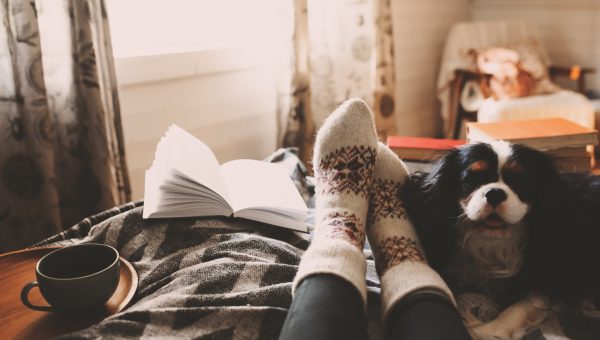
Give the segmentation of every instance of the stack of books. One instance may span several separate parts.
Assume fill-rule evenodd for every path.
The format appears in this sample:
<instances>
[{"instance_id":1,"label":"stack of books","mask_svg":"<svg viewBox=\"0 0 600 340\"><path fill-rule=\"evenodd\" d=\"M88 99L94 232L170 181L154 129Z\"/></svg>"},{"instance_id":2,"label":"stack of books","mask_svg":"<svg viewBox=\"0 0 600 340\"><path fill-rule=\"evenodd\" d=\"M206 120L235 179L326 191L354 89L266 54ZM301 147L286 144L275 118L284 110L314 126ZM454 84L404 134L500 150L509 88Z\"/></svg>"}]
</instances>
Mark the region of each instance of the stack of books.
<instances>
[{"instance_id":1,"label":"stack of books","mask_svg":"<svg viewBox=\"0 0 600 340\"><path fill-rule=\"evenodd\" d=\"M590 171L593 163L593 157L592 146L598 144L598 135L596 130L590 129L565 119L559 118L552 118L548 119L542 119L485 123L467 123L467 139L469 143L478 142L484 142L488 143L497 140L501 140L524 145L543 151L554 157L557 165L564 171Z\"/></svg>"},{"instance_id":2,"label":"stack of books","mask_svg":"<svg viewBox=\"0 0 600 340\"><path fill-rule=\"evenodd\" d=\"M418 162L428 162L435 161L449 150L465 144L465 140L441 139L414 137L395 136L390 136L387 140L387 145L403 160Z\"/></svg>"}]
</instances>

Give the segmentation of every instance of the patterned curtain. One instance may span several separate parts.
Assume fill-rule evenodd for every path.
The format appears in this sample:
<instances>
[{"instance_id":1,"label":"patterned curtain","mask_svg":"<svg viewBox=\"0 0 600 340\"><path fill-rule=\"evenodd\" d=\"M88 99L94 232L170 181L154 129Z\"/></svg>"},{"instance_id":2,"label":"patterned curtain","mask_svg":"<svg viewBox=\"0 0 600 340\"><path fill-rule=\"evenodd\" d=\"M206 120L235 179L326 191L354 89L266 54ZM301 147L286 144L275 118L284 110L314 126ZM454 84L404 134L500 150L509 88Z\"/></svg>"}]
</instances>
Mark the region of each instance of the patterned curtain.
<instances>
[{"instance_id":1,"label":"patterned curtain","mask_svg":"<svg viewBox=\"0 0 600 340\"><path fill-rule=\"evenodd\" d=\"M91 214L127 201L130 197L129 180L125 160L123 138L109 32L105 8L102 0L0 0L0 252L26 246L57 232Z\"/></svg>"},{"instance_id":2,"label":"patterned curtain","mask_svg":"<svg viewBox=\"0 0 600 340\"><path fill-rule=\"evenodd\" d=\"M280 77L278 114L279 118L279 146L295 146L300 148L303 161L310 160L314 133L333 109L349 97L360 97L366 100L373 109L379 136L381 140L396 133L394 91L395 82L392 20L390 0L290 0L293 4L292 15L295 25L289 28L288 45L290 52L289 65L280 69L280 74L287 75Z\"/></svg>"}]
</instances>

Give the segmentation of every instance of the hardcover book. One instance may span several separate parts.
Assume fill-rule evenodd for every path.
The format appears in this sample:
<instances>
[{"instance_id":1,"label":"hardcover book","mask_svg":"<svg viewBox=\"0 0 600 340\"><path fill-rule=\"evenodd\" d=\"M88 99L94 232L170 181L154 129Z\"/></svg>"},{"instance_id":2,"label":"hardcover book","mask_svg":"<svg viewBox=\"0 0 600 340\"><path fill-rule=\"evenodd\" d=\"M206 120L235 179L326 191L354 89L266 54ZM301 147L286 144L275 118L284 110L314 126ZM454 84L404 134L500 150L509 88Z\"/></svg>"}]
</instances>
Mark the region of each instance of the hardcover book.
<instances>
[{"instance_id":1,"label":"hardcover book","mask_svg":"<svg viewBox=\"0 0 600 340\"><path fill-rule=\"evenodd\" d=\"M394 136L389 136L387 140L387 144L401 159L417 161L432 161L437 159L447 151L465 144L465 140L441 139L416 137Z\"/></svg>"},{"instance_id":2,"label":"hardcover book","mask_svg":"<svg viewBox=\"0 0 600 340\"><path fill-rule=\"evenodd\" d=\"M559 118L551 118L549 119L542 119L515 121L510 121L487 123L467 123L467 140L470 142L490 142L496 140L501 140L526 145L541 150L549 150L563 148L598 144L598 136L596 130L590 129L565 119Z\"/></svg>"},{"instance_id":3,"label":"hardcover book","mask_svg":"<svg viewBox=\"0 0 600 340\"><path fill-rule=\"evenodd\" d=\"M280 165L254 160L243 159L231 161L220 165L215 156L208 146L186 131L173 124L158 143L153 164L145 173L145 185L143 218L197 217L202 216L229 216L258 221L299 231L307 232L305 221L307 214L307 207L288 174Z\"/></svg>"}]
</instances>

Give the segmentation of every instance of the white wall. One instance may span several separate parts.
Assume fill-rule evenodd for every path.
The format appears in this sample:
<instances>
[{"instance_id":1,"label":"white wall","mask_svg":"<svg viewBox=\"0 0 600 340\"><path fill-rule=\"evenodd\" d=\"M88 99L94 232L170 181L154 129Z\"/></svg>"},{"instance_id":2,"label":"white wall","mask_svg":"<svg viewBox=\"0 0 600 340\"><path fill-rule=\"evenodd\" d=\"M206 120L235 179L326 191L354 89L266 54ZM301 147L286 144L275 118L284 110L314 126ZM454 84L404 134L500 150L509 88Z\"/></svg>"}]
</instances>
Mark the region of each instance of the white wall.
<instances>
[{"instance_id":1,"label":"white wall","mask_svg":"<svg viewBox=\"0 0 600 340\"><path fill-rule=\"evenodd\" d=\"M399 134L419 136L432 136L441 133L441 121L436 93L437 76L446 37L450 27L456 22L468 20L470 11L470 0L398 0L392 1L394 38L396 61L396 97L398 129Z\"/></svg>"},{"instance_id":2,"label":"white wall","mask_svg":"<svg viewBox=\"0 0 600 340\"><path fill-rule=\"evenodd\" d=\"M275 79L268 62L251 53L234 49L124 58L116 58L117 77L120 85L120 95L126 151L134 199L143 198L144 171L152 164L156 144L171 123L178 124L209 145L221 162L239 158L260 159L270 154L275 148L275 95Z\"/></svg>"},{"instance_id":3,"label":"white wall","mask_svg":"<svg viewBox=\"0 0 600 340\"><path fill-rule=\"evenodd\" d=\"M474 0L472 7L472 19L477 20L507 20L526 21L537 26L543 44L549 52L553 64L569 66L575 64L596 68L598 72L591 77L587 87L600 90L600 1L594 0Z\"/></svg>"},{"instance_id":4,"label":"white wall","mask_svg":"<svg viewBox=\"0 0 600 340\"><path fill-rule=\"evenodd\" d=\"M219 50L212 52L207 51L136 57L124 57L116 59L127 156L134 199L142 198L143 194L143 174L152 162L156 144L170 123L178 124L208 144L222 162L237 158L264 158L276 148L276 84L268 61L261 55L246 51L242 53L236 50ZM394 18L398 116L399 132L408 135L432 135L438 132L441 124L438 112L438 104L435 98L435 84L445 37L448 29L454 22L468 19L468 0L450 0L442 2L435 0L403 0L393 2Z\"/></svg>"},{"instance_id":5,"label":"white wall","mask_svg":"<svg viewBox=\"0 0 600 340\"><path fill-rule=\"evenodd\" d=\"M117 65L126 147L134 198L141 198L143 194L143 172L151 164L156 143L171 122L181 125L207 143L222 161L238 158L263 158L275 149L276 85L268 60L254 54L232 50L218 50L213 52L178 53L174 55L118 58ZM394 23L396 67L396 96L398 132L405 135L426 136L440 135L441 123L435 86L446 36L453 23L466 20L526 20L536 24L555 64L577 64L596 67L599 71L589 85L600 89L600 1L593 0L393 0L392 5Z\"/></svg>"}]
</instances>

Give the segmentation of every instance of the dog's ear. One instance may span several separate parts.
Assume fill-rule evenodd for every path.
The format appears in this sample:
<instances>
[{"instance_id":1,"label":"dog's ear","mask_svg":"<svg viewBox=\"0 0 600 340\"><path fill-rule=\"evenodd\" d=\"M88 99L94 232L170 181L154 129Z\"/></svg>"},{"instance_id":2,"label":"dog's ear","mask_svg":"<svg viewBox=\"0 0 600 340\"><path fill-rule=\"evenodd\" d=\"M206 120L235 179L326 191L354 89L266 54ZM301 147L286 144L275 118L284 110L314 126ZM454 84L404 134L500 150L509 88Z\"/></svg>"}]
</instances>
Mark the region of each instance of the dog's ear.
<instances>
[{"instance_id":1,"label":"dog's ear","mask_svg":"<svg viewBox=\"0 0 600 340\"><path fill-rule=\"evenodd\" d=\"M460 172L459 168L460 149L452 149L433 164L429 172L417 172L410 177L403 189L403 197L408 204L414 203L418 206L426 208L436 212L436 217L442 217L439 213L447 207L449 200L453 203L457 203L460 180L459 176Z\"/></svg>"},{"instance_id":2,"label":"dog's ear","mask_svg":"<svg viewBox=\"0 0 600 340\"><path fill-rule=\"evenodd\" d=\"M460 149L453 149L449 151L437 161L433 163L430 172L423 174L420 185L421 185L421 190L427 195L426 199L433 204L436 201L445 201L447 198L452 197L457 198L460 182L459 173L460 175L460 166L459 161L460 153Z\"/></svg>"},{"instance_id":3,"label":"dog's ear","mask_svg":"<svg viewBox=\"0 0 600 340\"><path fill-rule=\"evenodd\" d=\"M557 204L554 199L561 198L560 192L562 189L562 184L561 176L555 164L555 160L549 155L540 151L521 145L512 145L514 155L518 155L519 162L527 169L531 177L529 182L533 186L532 191L537 197L533 199L533 204L542 204L547 205L544 210L553 209L549 204Z\"/></svg>"},{"instance_id":4,"label":"dog's ear","mask_svg":"<svg viewBox=\"0 0 600 340\"><path fill-rule=\"evenodd\" d=\"M512 144L513 153L519 157L519 161L529 168L531 168L539 172L556 172L554 165L554 161L551 156L541 151L519 144Z\"/></svg>"},{"instance_id":5,"label":"dog's ear","mask_svg":"<svg viewBox=\"0 0 600 340\"><path fill-rule=\"evenodd\" d=\"M413 174L403 186L401 193L408 215L415 227L430 263L435 269L439 270L445 266L451 257L452 249L454 242L454 225L459 213L458 195L460 183L460 149L452 149L432 165L431 171Z\"/></svg>"},{"instance_id":6,"label":"dog's ear","mask_svg":"<svg viewBox=\"0 0 600 340\"><path fill-rule=\"evenodd\" d=\"M583 244L578 235L577 226L581 225L581 216L575 213L574 207L579 203L568 192L569 182L565 181L570 175L560 174L554 163L554 159L545 153L518 145L512 146L531 177L529 182L532 186L531 208L526 217L527 235L524 251L523 273L525 273L527 283L542 291L552 290L556 287L565 287L573 282L572 275L561 275L572 271L573 263L580 261L577 254L580 249L591 249ZM557 291L551 291L552 294L561 295L573 289L561 289Z\"/></svg>"}]
</instances>

